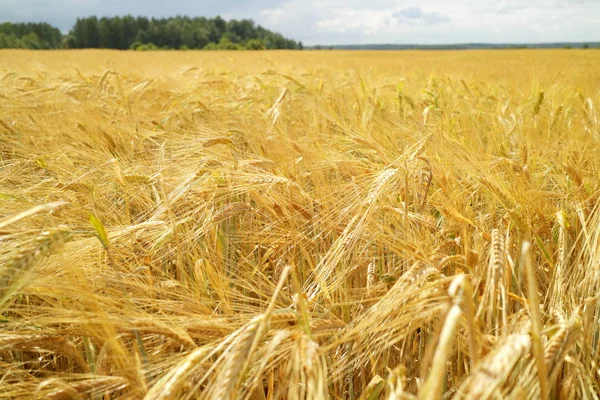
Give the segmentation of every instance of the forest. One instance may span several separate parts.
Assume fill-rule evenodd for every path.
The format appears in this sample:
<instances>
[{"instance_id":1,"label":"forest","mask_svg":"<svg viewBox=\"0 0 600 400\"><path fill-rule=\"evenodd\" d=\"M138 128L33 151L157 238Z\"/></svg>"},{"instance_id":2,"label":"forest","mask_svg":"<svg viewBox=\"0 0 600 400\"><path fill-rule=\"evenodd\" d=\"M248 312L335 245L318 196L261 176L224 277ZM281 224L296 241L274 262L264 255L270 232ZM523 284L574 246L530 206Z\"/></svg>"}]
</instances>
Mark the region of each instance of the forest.
<instances>
[{"instance_id":1,"label":"forest","mask_svg":"<svg viewBox=\"0 0 600 400\"><path fill-rule=\"evenodd\" d=\"M147 50L176 49L236 50L241 49L259 50L266 49L303 49L302 43L284 37L263 27L248 19L227 21L218 16L214 18L180 16L161 19L129 16L101 17L93 17L78 18L72 29L64 36L59 29L45 23L0 23L0 48L51 49L65 48L69 49L94 48Z\"/></svg>"}]
</instances>

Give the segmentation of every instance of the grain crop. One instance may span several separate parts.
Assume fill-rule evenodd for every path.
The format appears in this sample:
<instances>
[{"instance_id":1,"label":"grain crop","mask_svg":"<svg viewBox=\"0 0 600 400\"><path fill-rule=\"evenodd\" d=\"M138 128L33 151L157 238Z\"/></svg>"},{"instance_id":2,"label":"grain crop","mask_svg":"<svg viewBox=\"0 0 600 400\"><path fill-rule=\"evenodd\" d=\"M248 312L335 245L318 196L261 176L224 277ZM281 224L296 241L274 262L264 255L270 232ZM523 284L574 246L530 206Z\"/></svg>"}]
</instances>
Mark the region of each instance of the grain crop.
<instances>
[{"instance_id":1,"label":"grain crop","mask_svg":"<svg viewBox=\"0 0 600 400\"><path fill-rule=\"evenodd\" d=\"M0 50L0 398L99 399L543 399L600 398L600 120L600 51L586 50L407 51L403 52L324 51L204 52L34 51Z\"/></svg>"}]
</instances>

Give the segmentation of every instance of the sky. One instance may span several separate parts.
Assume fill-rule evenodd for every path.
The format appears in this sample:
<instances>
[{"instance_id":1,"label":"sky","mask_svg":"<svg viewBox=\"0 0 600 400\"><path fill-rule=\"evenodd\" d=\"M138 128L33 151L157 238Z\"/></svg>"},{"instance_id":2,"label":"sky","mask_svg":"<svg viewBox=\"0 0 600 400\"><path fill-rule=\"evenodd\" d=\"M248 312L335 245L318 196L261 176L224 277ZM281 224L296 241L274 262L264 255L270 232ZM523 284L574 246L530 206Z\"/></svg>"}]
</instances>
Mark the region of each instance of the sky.
<instances>
[{"instance_id":1,"label":"sky","mask_svg":"<svg viewBox=\"0 0 600 400\"><path fill-rule=\"evenodd\" d=\"M307 45L362 44L387 43L410 44L505 43L575 42L600 41L600 0L394 0L163 0L0 0L0 21L21 22L48 22L66 32L72 27L77 17L89 16L140 15L151 17L163 17L180 15L213 17L219 15L226 19L250 18L261 25Z\"/></svg>"}]
</instances>

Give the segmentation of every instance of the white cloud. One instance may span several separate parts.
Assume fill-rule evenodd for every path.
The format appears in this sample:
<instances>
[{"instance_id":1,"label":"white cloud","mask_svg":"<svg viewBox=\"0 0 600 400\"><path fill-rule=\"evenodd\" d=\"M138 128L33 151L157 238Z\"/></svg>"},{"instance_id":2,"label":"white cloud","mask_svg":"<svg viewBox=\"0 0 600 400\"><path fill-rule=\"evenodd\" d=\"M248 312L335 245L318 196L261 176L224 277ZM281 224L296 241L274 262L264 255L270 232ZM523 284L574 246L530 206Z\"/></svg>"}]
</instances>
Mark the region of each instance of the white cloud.
<instances>
[{"instance_id":1,"label":"white cloud","mask_svg":"<svg viewBox=\"0 0 600 400\"><path fill-rule=\"evenodd\" d=\"M448 22L452 19L449 16L438 12L433 12L423 11L420 7L413 6L402 9L392 15L400 21L411 24L417 23L418 24L434 24Z\"/></svg>"},{"instance_id":2,"label":"white cloud","mask_svg":"<svg viewBox=\"0 0 600 400\"><path fill-rule=\"evenodd\" d=\"M386 11L381 11L365 9L343 9L335 12L333 16L327 19L322 19L316 22L316 26L322 32L332 32L343 33L347 31L357 30L362 32L367 35L373 35L379 31L388 29L398 22Z\"/></svg>"},{"instance_id":3,"label":"white cloud","mask_svg":"<svg viewBox=\"0 0 600 400\"><path fill-rule=\"evenodd\" d=\"M595 22L600 14L600 0L532 0L525 2L521 0L457 0L441 3L434 0L408 1L374 0L368 2L360 0L329 0L325 1L311 0L288 0L279 6L262 10L258 21L309 44L391 43L411 43L424 44L477 42L508 43L579 41L600 41L600 25Z\"/></svg>"}]
</instances>

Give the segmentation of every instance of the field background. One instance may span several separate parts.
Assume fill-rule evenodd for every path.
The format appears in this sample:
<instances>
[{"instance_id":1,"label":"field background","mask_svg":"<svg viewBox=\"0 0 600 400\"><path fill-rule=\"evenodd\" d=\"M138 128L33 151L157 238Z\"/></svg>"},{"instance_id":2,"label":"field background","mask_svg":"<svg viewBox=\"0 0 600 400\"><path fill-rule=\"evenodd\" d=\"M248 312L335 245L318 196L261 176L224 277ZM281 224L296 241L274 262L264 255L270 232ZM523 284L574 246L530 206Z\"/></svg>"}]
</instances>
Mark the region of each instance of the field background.
<instances>
[{"instance_id":1,"label":"field background","mask_svg":"<svg viewBox=\"0 0 600 400\"><path fill-rule=\"evenodd\" d=\"M202 76L229 73L235 75L249 73L262 73L273 67L282 68L277 72L318 73L318 69L338 75L353 70L362 72L373 71L379 79L392 78L396 80L428 76L430 73L479 80L494 84L527 85L522 89L527 90L538 83L542 85L570 84L594 87L598 82L598 73L595 67L599 56L596 50L534 50L520 50L426 51L284 51L257 52L213 51L205 53L193 51L159 51L137 52L106 50L56 50L51 52L27 50L1 50L0 55L0 67L3 71L33 74L44 71L68 75L75 68L90 74L104 73L107 69L144 78L161 77L165 79L173 78L181 84L179 76L188 67L197 67L196 75Z\"/></svg>"},{"instance_id":2,"label":"field background","mask_svg":"<svg viewBox=\"0 0 600 400\"><path fill-rule=\"evenodd\" d=\"M599 398L600 277L600 122L600 51L585 50L213 52L0 51L0 397L99 398L397 399L482 398Z\"/></svg>"}]
</instances>

